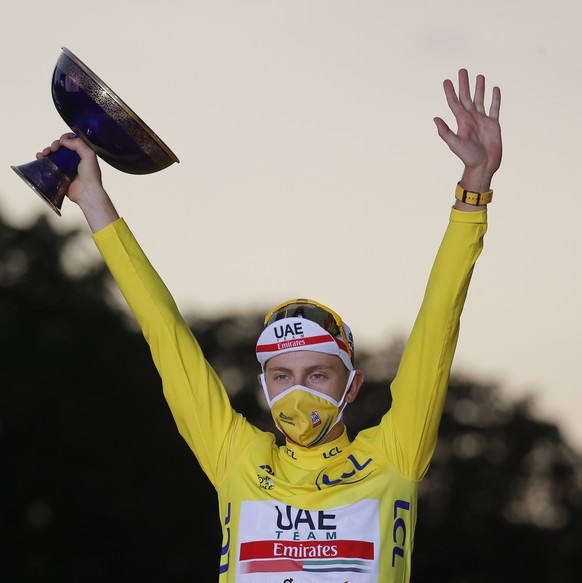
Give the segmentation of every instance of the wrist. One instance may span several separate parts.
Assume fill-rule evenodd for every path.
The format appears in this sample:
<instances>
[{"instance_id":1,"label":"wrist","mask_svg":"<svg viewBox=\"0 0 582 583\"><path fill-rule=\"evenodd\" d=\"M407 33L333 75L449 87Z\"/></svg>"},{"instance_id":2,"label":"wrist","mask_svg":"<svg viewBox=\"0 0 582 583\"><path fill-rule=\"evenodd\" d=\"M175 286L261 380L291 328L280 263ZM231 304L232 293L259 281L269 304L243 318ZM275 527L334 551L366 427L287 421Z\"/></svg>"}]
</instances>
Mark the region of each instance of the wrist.
<instances>
[{"instance_id":1,"label":"wrist","mask_svg":"<svg viewBox=\"0 0 582 583\"><path fill-rule=\"evenodd\" d=\"M460 211L465 212L477 212L482 211L487 209L487 205L475 205L464 203L459 200L455 200L455 203L453 204L453 208Z\"/></svg>"},{"instance_id":2,"label":"wrist","mask_svg":"<svg viewBox=\"0 0 582 583\"><path fill-rule=\"evenodd\" d=\"M481 169L465 168L465 169L459 183L462 188L472 192L485 192L490 190L493 173L485 169Z\"/></svg>"},{"instance_id":3,"label":"wrist","mask_svg":"<svg viewBox=\"0 0 582 583\"><path fill-rule=\"evenodd\" d=\"M77 203L81 209L93 233L94 233L120 218L113 204L106 191L100 186L85 192L83 197L80 197Z\"/></svg>"}]
</instances>

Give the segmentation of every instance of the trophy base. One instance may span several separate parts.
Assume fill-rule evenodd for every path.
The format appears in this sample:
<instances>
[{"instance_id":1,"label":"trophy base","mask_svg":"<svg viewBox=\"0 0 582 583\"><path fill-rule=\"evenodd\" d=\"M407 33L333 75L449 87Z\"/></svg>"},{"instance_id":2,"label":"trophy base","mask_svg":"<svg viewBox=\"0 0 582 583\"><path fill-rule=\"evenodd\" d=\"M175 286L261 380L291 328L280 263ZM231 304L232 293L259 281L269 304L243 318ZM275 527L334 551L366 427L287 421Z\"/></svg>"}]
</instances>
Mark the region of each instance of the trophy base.
<instances>
[{"instance_id":1,"label":"trophy base","mask_svg":"<svg viewBox=\"0 0 582 583\"><path fill-rule=\"evenodd\" d=\"M54 152L43 158L17 166L10 166L16 173L57 215L61 216L61 207L69 187L76 174L80 156L75 152L62 147L59 151Z\"/></svg>"}]
</instances>

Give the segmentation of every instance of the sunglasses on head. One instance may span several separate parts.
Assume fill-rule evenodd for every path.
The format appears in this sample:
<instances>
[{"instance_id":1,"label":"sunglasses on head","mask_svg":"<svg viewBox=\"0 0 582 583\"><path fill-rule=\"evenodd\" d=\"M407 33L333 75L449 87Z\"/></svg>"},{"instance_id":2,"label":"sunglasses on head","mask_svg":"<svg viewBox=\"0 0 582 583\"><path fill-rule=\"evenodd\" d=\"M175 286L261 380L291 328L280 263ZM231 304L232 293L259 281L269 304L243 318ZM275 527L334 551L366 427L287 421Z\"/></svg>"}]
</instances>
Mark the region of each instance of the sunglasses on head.
<instances>
[{"instance_id":1,"label":"sunglasses on head","mask_svg":"<svg viewBox=\"0 0 582 583\"><path fill-rule=\"evenodd\" d=\"M307 299L293 299L285 302L277 306L266 315L264 322L264 327L285 318L299 317L307 319L317 324L336 339L340 339L345 346L345 350L353 362L354 356L352 346L344 325L340 316L335 312L329 308L315 301Z\"/></svg>"}]
</instances>

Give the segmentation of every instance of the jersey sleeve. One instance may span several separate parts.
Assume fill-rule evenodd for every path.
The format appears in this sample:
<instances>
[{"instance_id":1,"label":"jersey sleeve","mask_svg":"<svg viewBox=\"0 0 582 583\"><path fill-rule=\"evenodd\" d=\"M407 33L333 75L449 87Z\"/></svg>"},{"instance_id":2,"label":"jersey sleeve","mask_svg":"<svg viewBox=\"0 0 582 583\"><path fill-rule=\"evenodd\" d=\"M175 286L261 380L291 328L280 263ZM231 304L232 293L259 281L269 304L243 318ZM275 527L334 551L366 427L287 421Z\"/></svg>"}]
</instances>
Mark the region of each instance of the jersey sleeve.
<instances>
[{"instance_id":1,"label":"jersey sleeve","mask_svg":"<svg viewBox=\"0 0 582 583\"><path fill-rule=\"evenodd\" d=\"M381 422L387 448L398 470L410 479L419 480L424 477L434 452L454 355L459 334L460 320L475 263L481 252L487 225L487 211L465 212L452 209L448 226L433 265L419 312L405 347L396 376L391 385L392 406Z\"/></svg>"},{"instance_id":2,"label":"jersey sleeve","mask_svg":"<svg viewBox=\"0 0 582 583\"><path fill-rule=\"evenodd\" d=\"M252 431L245 419L233 410L224 387L213 369L205 359L201 349L191 330L181 315L171 295L163 282L148 260L123 219L119 219L92 236L97 246L136 319L149 346L153 360L162 380L164 395L180 433L196 456L203 470L215 486L229 465L228 455L234 455L235 445L242 446L243 436Z\"/></svg>"}]
</instances>

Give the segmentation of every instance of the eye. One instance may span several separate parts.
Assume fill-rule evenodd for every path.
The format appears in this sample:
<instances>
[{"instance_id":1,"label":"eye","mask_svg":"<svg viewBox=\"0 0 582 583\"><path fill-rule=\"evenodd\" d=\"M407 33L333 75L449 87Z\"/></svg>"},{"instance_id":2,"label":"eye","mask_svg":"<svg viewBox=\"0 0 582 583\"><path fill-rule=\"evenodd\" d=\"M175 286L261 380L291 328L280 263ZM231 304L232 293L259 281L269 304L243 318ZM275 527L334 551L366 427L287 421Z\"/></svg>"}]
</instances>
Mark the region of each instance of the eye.
<instances>
[{"instance_id":1,"label":"eye","mask_svg":"<svg viewBox=\"0 0 582 583\"><path fill-rule=\"evenodd\" d=\"M327 378L325 374L320 372L315 372L311 374L311 379L315 381L322 381L326 379Z\"/></svg>"}]
</instances>

